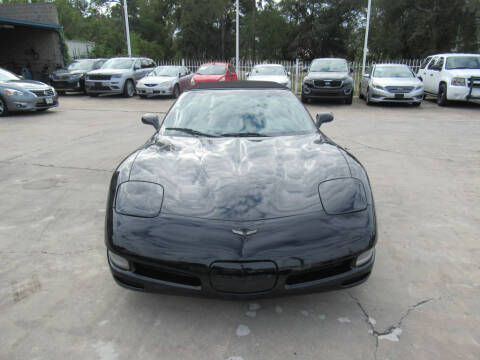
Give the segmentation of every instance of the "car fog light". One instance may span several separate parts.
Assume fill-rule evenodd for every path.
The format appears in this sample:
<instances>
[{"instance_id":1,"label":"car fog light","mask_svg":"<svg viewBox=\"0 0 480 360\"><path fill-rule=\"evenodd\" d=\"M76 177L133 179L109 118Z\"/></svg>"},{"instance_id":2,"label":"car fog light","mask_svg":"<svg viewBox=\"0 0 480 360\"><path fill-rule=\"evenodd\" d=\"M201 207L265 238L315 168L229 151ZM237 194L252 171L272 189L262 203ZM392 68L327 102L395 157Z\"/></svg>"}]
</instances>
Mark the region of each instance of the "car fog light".
<instances>
[{"instance_id":1,"label":"car fog light","mask_svg":"<svg viewBox=\"0 0 480 360\"><path fill-rule=\"evenodd\" d=\"M129 270L130 268L129 261L124 258L108 250L108 256L111 262L116 266L121 269L125 270Z\"/></svg>"},{"instance_id":2,"label":"car fog light","mask_svg":"<svg viewBox=\"0 0 480 360\"><path fill-rule=\"evenodd\" d=\"M368 250L359 255L356 260L355 266L358 267L359 267L369 262L373 256L375 252L375 248L372 248Z\"/></svg>"}]
</instances>

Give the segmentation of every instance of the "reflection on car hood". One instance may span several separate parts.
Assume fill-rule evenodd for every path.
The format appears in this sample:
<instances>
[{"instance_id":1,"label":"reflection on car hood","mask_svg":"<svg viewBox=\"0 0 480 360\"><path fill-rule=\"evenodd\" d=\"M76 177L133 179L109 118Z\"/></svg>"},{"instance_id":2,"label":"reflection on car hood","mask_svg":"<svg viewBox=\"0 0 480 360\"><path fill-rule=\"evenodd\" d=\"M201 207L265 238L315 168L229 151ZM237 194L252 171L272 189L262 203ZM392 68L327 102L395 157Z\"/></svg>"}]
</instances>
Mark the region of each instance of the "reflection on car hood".
<instances>
[{"instance_id":1,"label":"reflection on car hood","mask_svg":"<svg viewBox=\"0 0 480 360\"><path fill-rule=\"evenodd\" d=\"M158 84L175 81L177 80L177 78L173 76L172 77L168 76L149 76L142 78L139 82L139 84Z\"/></svg>"},{"instance_id":2,"label":"reflection on car hood","mask_svg":"<svg viewBox=\"0 0 480 360\"><path fill-rule=\"evenodd\" d=\"M376 84L384 87L387 86L418 86L422 84L422 82L417 78L372 78L372 81Z\"/></svg>"},{"instance_id":3,"label":"reflection on car hood","mask_svg":"<svg viewBox=\"0 0 480 360\"><path fill-rule=\"evenodd\" d=\"M98 69L96 70L95 70L88 72L88 75L106 75L119 74L123 74L132 70L128 69Z\"/></svg>"},{"instance_id":4,"label":"reflection on car hood","mask_svg":"<svg viewBox=\"0 0 480 360\"><path fill-rule=\"evenodd\" d=\"M43 90L48 89L51 87L50 86L44 83L38 81L30 80L10 80L12 81L4 82L0 82L0 86L14 89L23 90Z\"/></svg>"},{"instance_id":5,"label":"reflection on car hood","mask_svg":"<svg viewBox=\"0 0 480 360\"><path fill-rule=\"evenodd\" d=\"M460 77L469 78L473 76L476 77L480 77L480 69L458 69L456 70L448 70L448 72L451 76L456 77Z\"/></svg>"},{"instance_id":6,"label":"reflection on car hood","mask_svg":"<svg viewBox=\"0 0 480 360\"><path fill-rule=\"evenodd\" d=\"M77 74L84 74L89 71L87 70L77 70L59 69L61 70L54 71L52 74L56 76L72 75Z\"/></svg>"},{"instance_id":7,"label":"reflection on car hood","mask_svg":"<svg viewBox=\"0 0 480 360\"><path fill-rule=\"evenodd\" d=\"M318 184L327 179L351 176L348 165L337 146L324 142L318 133L309 135L262 138L208 138L181 136L159 136L157 140L139 152L131 169L130 180L139 180L160 183L164 188L164 198L161 213L166 213L212 219L243 221L264 219L295 215L322 210L318 192Z\"/></svg>"},{"instance_id":8,"label":"reflection on car hood","mask_svg":"<svg viewBox=\"0 0 480 360\"><path fill-rule=\"evenodd\" d=\"M350 76L348 72L309 72L308 75L309 78L314 80L331 79L342 79L346 78Z\"/></svg>"},{"instance_id":9,"label":"reflection on car hood","mask_svg":"<svg viewBox=\"0 0 480 360\"><path fill-rule=\"evenodd\" d=\"M282 84L286 84L289 80L288 76L281 75L256 75L254 76L249 76L248 80L251 81L269 81L276 82Z\"/></svg>"}]
</instances>

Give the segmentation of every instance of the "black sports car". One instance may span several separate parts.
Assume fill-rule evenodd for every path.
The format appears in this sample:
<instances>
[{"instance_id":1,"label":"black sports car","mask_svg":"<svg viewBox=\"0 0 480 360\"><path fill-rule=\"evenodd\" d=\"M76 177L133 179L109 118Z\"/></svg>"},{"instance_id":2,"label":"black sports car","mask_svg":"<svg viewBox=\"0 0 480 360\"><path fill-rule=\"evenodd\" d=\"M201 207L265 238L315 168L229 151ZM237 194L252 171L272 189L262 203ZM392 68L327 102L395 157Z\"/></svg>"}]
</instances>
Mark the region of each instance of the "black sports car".
<instances>
[{"instance_id":1,"label":"black sports car","mask_svg":"<svg viewBox=\"0 0 480 360\"><path fill-rule=\"evenodd\" d=\"M330 140L318 129L322 123L333 120L332 114L318 114L315 122L295 95L282 85L268 82L239 82L202 83L181 95L160 124L157 115L145 114L142 121L155 127L156 131L146 144L130 155L118 166L111 180L107 209L105 238L110 269L118 284L133 290L195 293L219 296L251 296L274 295L350 287L364 282L370 275L375 258L376 224L374 205L368 177L362 165L350 154Z\"/></svg>"}]
</instances>

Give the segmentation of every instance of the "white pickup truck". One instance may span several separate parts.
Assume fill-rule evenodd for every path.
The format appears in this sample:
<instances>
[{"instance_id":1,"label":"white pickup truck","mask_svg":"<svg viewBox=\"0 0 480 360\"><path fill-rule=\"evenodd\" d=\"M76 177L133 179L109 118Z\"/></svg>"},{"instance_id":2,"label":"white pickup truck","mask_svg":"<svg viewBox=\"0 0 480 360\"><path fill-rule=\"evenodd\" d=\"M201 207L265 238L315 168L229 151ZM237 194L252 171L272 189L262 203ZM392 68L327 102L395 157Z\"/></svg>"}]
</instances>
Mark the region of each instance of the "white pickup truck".
<instances>
[{"instance_id":1,"label":"white pickup truck","mask_svg":"<svg viewBox=\"0 0 480 360\"><path fill-rule=\"evenodd\" d=\"M480 100L480 54L440 54L427 57L423 62L416 76L423 81L425 95L433 96L437 98L437 103L441 106L447 106L449 101L465 101Z\"/></svg>"}]
</instances>

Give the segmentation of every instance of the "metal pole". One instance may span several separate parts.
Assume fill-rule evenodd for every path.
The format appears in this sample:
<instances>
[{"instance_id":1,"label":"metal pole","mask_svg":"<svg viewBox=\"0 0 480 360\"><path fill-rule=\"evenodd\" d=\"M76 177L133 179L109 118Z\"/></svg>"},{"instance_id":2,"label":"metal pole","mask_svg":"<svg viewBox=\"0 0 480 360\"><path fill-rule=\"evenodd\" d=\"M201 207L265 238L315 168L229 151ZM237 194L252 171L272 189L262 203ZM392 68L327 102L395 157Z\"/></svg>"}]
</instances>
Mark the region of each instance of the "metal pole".
<instances>
[{"instance_id":1,"label":"metal pole","mask_svg":"<svg viewBox=\"0 0 480 360\"><path fill-rule=\"evenodd\" d=\"M237 72L241 71L239 69L239 0L236 0L236 70Z\"/></svg>"},{"instance_id":2,"label":"metal pole","mask_svg":"<svg viewBox=\"0 0 480 360\"><path fill-rule=\"evenodd\" d=\"M128 56L130 57L132 56L131 51L130 39L129 28L128 13L127 9L127 5L126 0L123 0L124 16L125 21L126 37L127 42Z\"/></svg>"},{"instance_id":3,"label":"metal pole","mask_svg":"<svg viewBox=\"0 0 480 360\"><path fill-rule=\"evenodd\" d=\"M364 48L363 55L362 74L362 77L365 73L365 68L366 60L368 49L368 44L369 28L370 24L371 4L371 0L368 0L367 20L365 36Z\"/></svg>"}]
</instances>

